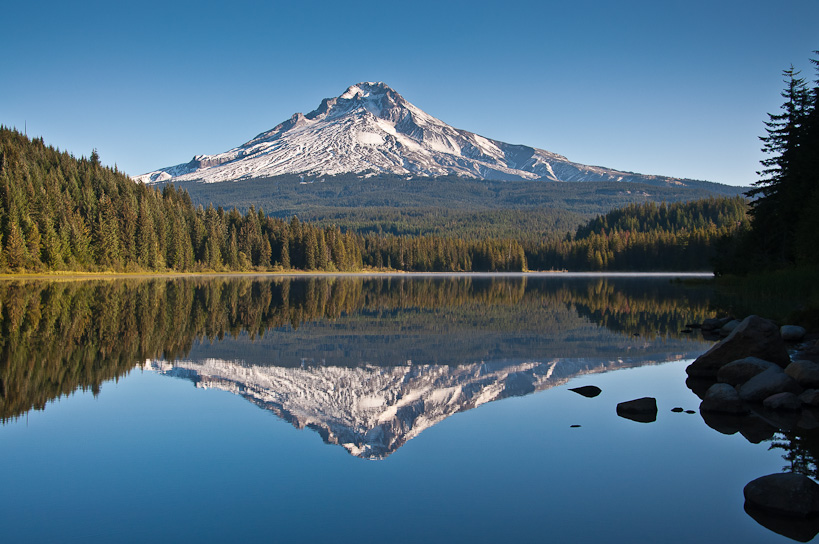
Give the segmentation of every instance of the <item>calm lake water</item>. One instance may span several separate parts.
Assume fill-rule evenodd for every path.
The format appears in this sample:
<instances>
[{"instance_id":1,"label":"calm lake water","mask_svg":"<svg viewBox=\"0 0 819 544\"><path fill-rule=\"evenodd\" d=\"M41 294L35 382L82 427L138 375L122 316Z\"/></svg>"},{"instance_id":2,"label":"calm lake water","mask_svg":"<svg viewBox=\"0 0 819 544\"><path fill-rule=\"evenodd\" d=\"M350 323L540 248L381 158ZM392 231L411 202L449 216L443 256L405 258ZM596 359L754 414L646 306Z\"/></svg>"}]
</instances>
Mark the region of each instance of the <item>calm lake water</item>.
<instances>
[{"instance_id":1,"label":"calm lake water","mask_svg":"<svg viewBox=\"0 0 819 544\"><path fill-rule=\"evenodd\" d=\"M791 468L795 456L815 467L816 434L776 432L771 428L727 435L710 428L698 413L699 399L686 385L685 366L713 343L682 329L720 311L710 290L671 282L668 277L518 276L434 277L229 277L145 280L0 282L2 337L0 368L0 532L5 542L625 542L793 542L758 523L744 511L742 489L753 478ZM645 396L656 396L659 411L655 422L645 424L616 416L616 403ZM583 385L598 385L603 393L590 399L568 390ZM674 413L675 406L695 413Z\"/></svg>"}]
</instances>

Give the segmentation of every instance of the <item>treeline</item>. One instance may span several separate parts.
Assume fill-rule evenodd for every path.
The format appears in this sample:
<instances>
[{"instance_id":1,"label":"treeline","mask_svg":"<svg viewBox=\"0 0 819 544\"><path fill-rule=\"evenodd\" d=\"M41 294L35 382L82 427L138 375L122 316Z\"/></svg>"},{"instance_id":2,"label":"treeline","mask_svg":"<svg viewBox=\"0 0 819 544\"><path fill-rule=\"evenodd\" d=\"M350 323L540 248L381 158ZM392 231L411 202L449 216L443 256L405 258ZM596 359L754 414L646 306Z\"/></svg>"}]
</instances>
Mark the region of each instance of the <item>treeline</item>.
<instances>
[{"instance_id":1,"label":"treeline","mask_svg":"<svg viewBox=\"0 0 819 544\"><path fill-rule=\"evenodd\" d=\"M767 135L761 138L767 158L761 161L763 168L759 173L760 178L748 195L753 198L750 211L752 218L751 229L737 240L718 263L717 273L745 274L798 267L816 267L819 263L819 160L819 76L811 87L793 67L784 71L785 87L781 94L784 100L779 114L769 114L769 120L765 123ZM819 72L819 59L811 60Z\"/></svg>"},{"instance_id":2,"label":"treeline","mask_svg":"<svg viewBox=\"0 0 819 544\"><path fill-rule=\"evenodd\" d=\"M221 208L193 206L189 194L168 184L161 191L135 182L115 169L103 167L95 151L90 158L77 159L44 144L42 138L30 140L16 131L0 127L0 270L16 272L54 270L170 271L289 270L355 271L367 266L414 271L524 271L525 261L519 243L509 240L464 241L453 237L426 236L412 237L361 235L332 226L319 227L292 217L289 221L272 217L252 207L243 215L234 209L228 212Z\"/></svg>"},{"instance_id":3,"label":"treeline","mask_svg":"<svg viewBox=\"0 0 819 544\"><path fill-rule=\"evenodd\" d=\"M663 270L684 271L702 271L711 269L719 248L739 233L748 228L747 203L742 197L705 199L683 203L656 203L632 204L600 216L579 227L574 235L562 240L550 240L525 247L528 266L534 269L649 271Z\"/></svg>"},{"instance_id":4,"label":"treeline","mask_svg":"<svg viewBox=\"0 0 819 544\"><path fill-rule=\"evenodd\" d=\"M414 331L410 338L417 342L422 332L429 332L435 343L453 333L456 339L476 330L476 323L482 323L493 332L511 336L523 330L537 331L539 337L574 326L567 308L607 328L627 335L678 337L685 323L712 316L708 293L697 289L681 293L666 282L646 283L601 278L595 281L565 279L533 280L526 278L405 278L322 277L304 278L196 278L90 281L5 281L0 284L0 423L33 409L43 409L47 402L80 388L98 391L103 382L120 377L147 359L186 357L195 342L208 342L228 336L255 339L273 329L296 328L305 322L343 320L345 329L363 337L389 337L397 330ZM389 320L370 319L381 311L389 314ZM460 363L462 354L449 354L452 363ZM561 346L560 352L570 353L567 346ZM310 350L300 345L298 354ZM584 338L584 350L591 339ZM439 317L430 320L430 311Z\"/></svg>"},{"instance_id":5,"label":"treeline","mask_svg":"<svg viewBox=\"0 0 819 544\"><path fill-rule=\"evenodd\" d=\"M569 236L549 235L508 237L480 236L461 236L456 233L413 235L338 227L332 224L319 225L292 218L272 217L251 205L246 212L194 205L188 192L167 184L162 190L136 183L115 168L103 167L95 150L89 158L77 158L45 145L41 137L30 140L17 131L0 126L0 272L75 271L159 272L168 271L266 271L277 270L356 271L365 268L426 272L560 270L707 270L718 241L745 227L745 204L742 198L713 198L686 203L636 203L595 218ZM493 216L468 216L471 223L490 223L508 211L498 209Z\"/></svg>"}]
</instances>

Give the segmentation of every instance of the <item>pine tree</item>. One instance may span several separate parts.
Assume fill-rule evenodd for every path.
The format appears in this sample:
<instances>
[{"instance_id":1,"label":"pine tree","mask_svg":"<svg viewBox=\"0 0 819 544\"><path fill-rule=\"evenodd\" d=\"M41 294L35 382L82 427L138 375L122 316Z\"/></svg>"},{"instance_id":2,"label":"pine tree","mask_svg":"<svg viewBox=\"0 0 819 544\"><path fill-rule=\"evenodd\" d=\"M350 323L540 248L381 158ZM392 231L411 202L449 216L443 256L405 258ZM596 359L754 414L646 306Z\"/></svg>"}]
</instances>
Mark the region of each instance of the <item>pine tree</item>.
<instances>
[{"instance_id":1,"label":"pine tree","mask_svg":"<svg viewBox=\"0 0 819 544\"><path fill-rule=\"evenodd\" d=\"M764 168L758 173L762 178L754 183L755 187L746 194L757 199L752 202L750 212L753 217L751 237L756 252L768 265L779 266L795 262L794 237L803 212L805 196L811 193L811 185L815 185L816 173L804 171L800 160L804 153L819 153L817 149L805 150L805 123L814 107L815 99L805 80L792 67L784 71L786 87L781 94L785 101L781 107L782 113L769 115L769 120L765 122L767 135L760 138L764 143L762 150L771 156L761 161Z\"/></svg>"}]
</instances>

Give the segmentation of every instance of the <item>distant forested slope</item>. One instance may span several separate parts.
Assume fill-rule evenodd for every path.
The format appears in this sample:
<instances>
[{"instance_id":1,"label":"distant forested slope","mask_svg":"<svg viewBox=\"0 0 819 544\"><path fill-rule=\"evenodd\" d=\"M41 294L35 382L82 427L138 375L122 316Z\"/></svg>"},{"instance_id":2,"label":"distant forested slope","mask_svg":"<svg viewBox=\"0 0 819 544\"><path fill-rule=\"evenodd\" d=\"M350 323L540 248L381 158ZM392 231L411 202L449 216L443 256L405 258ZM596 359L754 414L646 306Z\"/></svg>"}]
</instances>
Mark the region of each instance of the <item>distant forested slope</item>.
<instances>
[{"instance_id":1,"label":"distant forested slope","mask_svg":"<svg viewBox=\"0 0 819 544\"><path fill-rule=\"evenodd\" d=\"M655 202L682 202L717 196L738 196L744 189L708 182L699 182L693 187L663 187L621 182L587 182L489 181L450 176L433 178L423 177L376 176L368 177L351 174L313 179L294 175L235 182L210 183L188 182L175 184L189 193L194 204L235 207L244 212L251 206L262 207L274 216L286 218L296 214L302 219L322 226L335 225L361 233L389 233L399 235L433 235L475 239L491 237L533 241L556 235L561 237L596 215L634 203Z\"/></svg>"},{"instance_id":2,"label":"distant forested slope","mask_svg":"<svg viewBox=\"0 0 819 544\"><path fill-rule=\"evenodd\" d=\"M49 271L113 271L122 272L296 270L351 271L367 268L428 272L479 271L520 271L531 269L620 270L705 270L717 241L744 224L744 201L740 198L713 198L687 203L658 204L642 193L636 197L649 202L633 204L594 219L570 234L590 210L602 207L596 198L611 202L635 198L632 184L553 184L526 182L529 187L550 187L530 194L519 185L448 178L435 180L404 180L406 192L394 188L389 198L385 179L306 183L291 180L251 186L272 191L279 182L282 192L311 191L331 203L335 197L341 207L311 208L315 221L307 222L279 208L271 215L251 204L243 211L194 203L188 191L169 185L161 189L137 183L120 172L102 165L96 152L80 160L12 130L0 128L0 271L13 273ZM431 207L409 208L399 206L407 194L426 195L416 201ZM669 190L678 201L692 196L689 189ZM364 209L350 206L355 201L377 203L382 207ZM544 203L559 198L561 204L551 208ZM449 195L453 202L447 207L441 195ZM493 199L500 203L492 208L485 203ZM578 197L578 189L594 196Z\"/></svg>"}]
</instances>

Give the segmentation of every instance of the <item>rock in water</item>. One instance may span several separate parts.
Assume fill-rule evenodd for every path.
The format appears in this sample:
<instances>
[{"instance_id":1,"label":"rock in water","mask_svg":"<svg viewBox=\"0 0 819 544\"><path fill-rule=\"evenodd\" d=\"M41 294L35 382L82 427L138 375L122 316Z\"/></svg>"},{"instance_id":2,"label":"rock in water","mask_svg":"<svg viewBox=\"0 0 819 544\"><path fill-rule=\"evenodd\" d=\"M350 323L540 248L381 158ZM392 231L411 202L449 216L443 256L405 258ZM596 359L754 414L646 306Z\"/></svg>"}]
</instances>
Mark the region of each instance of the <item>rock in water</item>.
<instances>
[{"instance_id":1,"label":"rock in water","mask_svg":"<svg viewBox=\"0 0 819 544\"><path fill-rule=\"evenodd\" d=\"M592 398L597 396L601 393L601 389L599 387L588 385L590 386L583 386L575 388L570 388L569 390L577 393L583 396L588 398Z\"/></svg>"},{"instance_id":2,"label":"rock in water","mask_svg":"<svg viewBox=\"0 0 819 544\"><path fill-rule=\"evenodd\" d=\"M771 368L782 368L775 364L755 357L746 357L729 363L720 368L717 374L717 381L735 386L743 384L755 376Z\"/></svg>"},{"instance_id":3,"label":"rock in water","mask_svg":"<svg viewBox=\"0 0 819 544\"><path fill-rule=\"evenodd\" d=\"M704 354L695 360L686 370L690 376L703 377L716 377L720 368L730 362L748 357L755 357L775 363L784 368L790 361L785 344L780 334L779 328L772 322L757 316L749 316L740 323L728 337L716 344Z\"/></svg>"},{"instance_id":4,"label":"rock in water","mask_svg":"<svg viewBox=\"0 0 819 544\"><path fill-rule=\"evenodd\" d=\"M797 360L788 365L785 370L786 374L798 382L802 387L807 389L814 388L819 388L819 364L812 361L802 360Z\"/></svg>"},{"instance_id":5,"label":"rock in water","mask_svg":"<svg viewBox=\"0 0 819 544\"><path fill-rule=\"evenodd\" d=\"M809 389L805 391L798 397L801 403L808 406L819 407L819 390L813 389Z\"/></svg>"},{"instance_id":6,"label":"rock in water","mask_svg":"<svg viewBox=\"0 0 819 544\"><path fill-rule=\"evenodd\" d=\"M760 477L747 484L744 489L744 495L747 502L756 507L766 511L784 516L802 518L819 515L819 485L807 476L795 473L779 473Z\"/></svg>"},{"instance_id":7,"label":"rock in water","mask_svg":"<svg viewBox=\"0 0 819 544\"><path fill-rule=\"evenodd\" d=\"M749 411L740 397L735 388L728 384L724 383L717 383L709 388L700 407L700 412L714 412L732 414L744 414Z\"/></svg>"},{"instance_id":8,"label":"rock in water","mask_svg":"<svg viewBox=\"0 0 819 544\"><path fill-rule=\"evenodd\" d=\"M763 400L763 406L771 410L784 411L796 411L801 409L801 402L795 394L787 392L783 392L772 395Z\"/></svg>"},{"instance_id":9,"label":"rock in water","mask_svg":"<svg viewBox=\"0 0 819 544\"><path fill-rule=\"evenodd\" d=\"M806 334L806 330L802 327L793 325L783 325L780 329L781 335L784 341L795 342L802 340Z\"/></svg>"},{"instance_id":10,"label":"rock in water","mask_svg":"<svg viewBox=\"0 0 819 544\"><path fill-rule=\"evenodd\" d=\"M803 391L798 383L778 368L772 368L759 374L748 381L739 388L739 395L743 400L751 402L762 402L768 397L775 394L783 392L788 392L799 394Z\"/></svg>"},{"instance_id":11,"label":"rock in water","mask_svg":"<svg viewBox=\"0 0 819 544\"><path fill-rule=\"evenodd\" d=\"M621 417L635 421L645 423L656 421L657 411L656 399L652 397L644 397L639 399L619 403L616 408L617 414Z\"/></svg>"}]
</instances>

